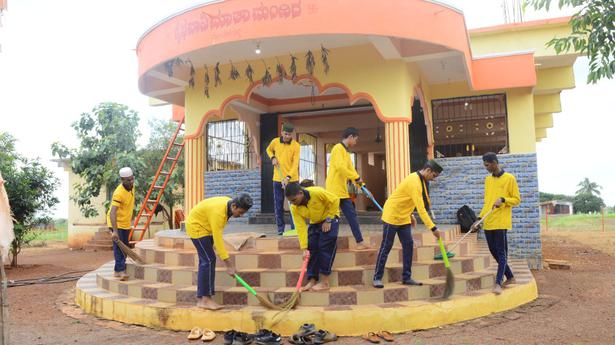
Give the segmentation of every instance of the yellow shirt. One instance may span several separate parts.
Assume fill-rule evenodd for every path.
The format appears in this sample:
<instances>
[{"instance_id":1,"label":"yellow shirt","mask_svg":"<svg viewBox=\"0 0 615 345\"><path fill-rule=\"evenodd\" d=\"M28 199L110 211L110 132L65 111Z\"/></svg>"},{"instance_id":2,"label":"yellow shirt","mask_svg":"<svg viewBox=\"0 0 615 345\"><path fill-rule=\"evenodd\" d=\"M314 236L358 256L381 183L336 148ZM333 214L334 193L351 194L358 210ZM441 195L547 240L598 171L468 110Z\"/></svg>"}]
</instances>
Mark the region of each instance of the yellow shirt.
<instances>
[{"instance_id":1,"label":"yellow shirt","mask_svg":"<svg viewBox=\"0 0 615 345\"><path fill-rule=\"evenodd\" d=\"M400 183L384 204L382 220L387 223L393 225L405 225L411 223L411 215L415 208L416 208L421 219L427 228L431 229L435 226L426 209L423 197L424 192L429 203L429 197L426 185L418 172L409 175Z\"/></svg>"},{"instance_id":2,"label":"yellow shirt","mask_svg":"<svg viewBox=\"0 0 615 345\"><path fill-rule=\"evenodd\" d=\"M112 197L111 206L117 206L116 220L118 229L131 229L132 223L132 216L135 204L134 189L130 191L126 190L121 183L114 191ZM110 207L107 213L107 223L108 227L112 227L112 225L110 217L111 207Z\"/></svg>"},{"instance_id":3,"label":"yellow shirt","mask_svg":"<svg viewBox=\"0 0 615 345\"><path fill-rule=\"evenodd\" d=\"M329 168L326 179L326 190L343 199L349 197L347 182L349 180L353 182L360 177L354 167L349 153L344 144L338 143L333 148L330 155Z\"/></svg>"},{"instance_id":4,"label":"yellow shirt","mask_svg":"<svg viewBox=\"0 0 615 345\"><path fill-rule=\"evenodd\" d=\"M281 169L282 175L280 175L280 169L274 168L272 181L281 182L286 176L290 176L290 182L298 182L299 178L300 144L294 140L287 144L282 142L282 138L278 137L272 140L266 150L267 154L271 158L275 156L279 163Z\"/></svg>"},{"instance_id":5,"label":"yellow shirt","mask_svg":"<svg viewBox=\"0 0 615 345\"><path fill-rule=\"evenodd\" d=\"M226 260L229 256L225 248L222 236L224 228L229 220L228 208L228 204L231 199L230 197L220 196L205 199L198 203L194 208L190 210L186 223L186 232L190 238L200 238L206 236L213 236L213 240L215 251L222 260Z\"/></svg>"},{"instance_id":6,"label":"yellow shirt","mask_svg":"<svg viewBox=\"0 0 615 345\"><path fill-rule=\"evenodd\" d=\"M305 197L308 198L307 204L299 206L291 205L291 210L300 243L300 249L307 249L307 228L306 221L309 220L310 224L317 224L322 222L329 218L339 217L340 212L339 207L340 198L327 191L321 187L314 186L305 188Z\"/></svg>"},{"instance_id":7,"label":"yellow shirt","mask_svg":"<svg viewBox=\"0 0 615 345\"><path fill-rule=\"evenodd\" d=\"M512 174L505 172L499 177L495 177L489 174L485 179L484 200L484 204L479 216L482 218L492 207L498 198L502 197L506 200L500 207L494 210L485 220L483 226L484 230L512 229L512 207L519 205L521 201L520 194L516 179Z\"/></svg>"}]
</instances>

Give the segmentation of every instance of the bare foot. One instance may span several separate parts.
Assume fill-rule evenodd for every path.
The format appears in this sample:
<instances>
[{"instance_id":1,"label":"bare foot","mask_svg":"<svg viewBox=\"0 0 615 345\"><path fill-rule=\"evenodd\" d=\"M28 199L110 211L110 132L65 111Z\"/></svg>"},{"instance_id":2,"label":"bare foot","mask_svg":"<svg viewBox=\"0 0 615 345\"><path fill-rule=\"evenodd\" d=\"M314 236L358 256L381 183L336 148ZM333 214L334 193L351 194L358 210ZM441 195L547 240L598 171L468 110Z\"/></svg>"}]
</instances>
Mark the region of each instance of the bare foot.
<instances>
[{"instance_id":1,"label":"bare foot","mask_svg":"<svg viewBox=\"0 0 615 345\"><path fill-rule=\"evenodd\" d=\"M313 279L310 279L307 284L303 287L302 286L301 291L307 291L311 289L316 283L317 282Z\"/></svg>"},{"instance_id":2,"label":"bare foot","mask_svg":"<svg viewBox=\"0 0 615 345\"><path fill-rule=\"evenodd\" d=\"M218 310L223 308L224 307L209 299L206 300L204 299L198 301L196 306L200 308L211 310Z\"/></svg>"},{"instance_id":3,"label":"bare foot","mask_svg":"<svg viewBox=\"0 0 615 345\"><path fill-rule=\"evenodd\" d=\"M129 275L124 271L125 272L121 272L120 276L120 280L123 281L127 281L129 279Z\"/></svg>"},{"instance_id":4,"label":"bare foot","mask_svg":"<svg viewBox=\"0 0 615 345\"><path fill-rule=\"evenodd\" d=\"M317 283L319 284L314 285L311 289L311 291L324 291L329 289L330 287L328 283L322 282Z\"/></svg>"},{"instance_id":5,"label":"bare foot","mask_svg":"<svg viewBox=\"0 0 615 345\"><path fill-rule=\"evenodd\" d=\"M356 249L359 250L361 250L370 249L369 245L365 244L365 242L361 242L356 245Z\"/></svg>"}]
</instances>

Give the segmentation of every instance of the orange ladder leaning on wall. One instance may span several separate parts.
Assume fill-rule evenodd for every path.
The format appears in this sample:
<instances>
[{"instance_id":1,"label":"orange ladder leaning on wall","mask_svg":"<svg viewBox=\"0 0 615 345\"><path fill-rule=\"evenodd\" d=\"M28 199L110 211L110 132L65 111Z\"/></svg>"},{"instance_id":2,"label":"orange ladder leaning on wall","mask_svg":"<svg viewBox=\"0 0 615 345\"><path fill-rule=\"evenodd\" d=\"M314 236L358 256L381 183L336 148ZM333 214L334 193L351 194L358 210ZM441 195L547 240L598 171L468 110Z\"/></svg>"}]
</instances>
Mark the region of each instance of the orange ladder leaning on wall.
<instances>
[{"instance_id":1,"label":"orange ladder leaning on wall","mask_svg":"<svg viewBox=\"0 0 615 345\"><path fill-rule=\"evenodd\" d=\"M184 117L179 121L178 126L170 140L168 147L155 175L151 185L145 197L135 220L129 236L130 243L135 243L142 240L154 216L155 211L162 197L164 191L182 153L184 146L184 141L177 142L177 138L180 131L184 131L183 125L184 123ZM141 217L146 217L144 224L140 225L141 221ZM161 177L163 177L161 185L158 181ZM165 171L165 166L168 167Z\"/></svg>"}]
</instances>

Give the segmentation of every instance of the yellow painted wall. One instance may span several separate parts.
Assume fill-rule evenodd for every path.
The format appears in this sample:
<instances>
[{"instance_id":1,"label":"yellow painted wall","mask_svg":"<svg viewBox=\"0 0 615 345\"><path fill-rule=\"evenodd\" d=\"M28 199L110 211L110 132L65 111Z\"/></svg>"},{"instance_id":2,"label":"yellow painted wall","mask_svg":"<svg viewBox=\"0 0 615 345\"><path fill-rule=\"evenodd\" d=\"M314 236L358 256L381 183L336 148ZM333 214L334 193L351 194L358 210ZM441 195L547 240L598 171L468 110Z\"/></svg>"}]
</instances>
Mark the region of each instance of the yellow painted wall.
<instances>
[{"instance_id":1,"label":"yellow painted wall","mask_svg":"<svg viewBox=\"0 0 615 345\"><path fill-rule=\"evenodd\" d=\"M535 126L537 129L540 128L552 128L553 126L553 114L551 113L542 113L540 114L535 114Z\"/></svg>"},{"instance_id":2,"label":"yellow painted wall","mask_svg":"<svg viewBox=\"0 0 615 345\"><path fill-rule=\"evenodd\" d=\"M559 93L540 95L534 95L535 114L550 113L554 113L561 112L560 91Z\"/></svg>"},{"instance_id":3,"label":"yellow painted wall","mask_svg":"<svg viewBox=\"0 0 615 345\"><path fill-rule=\"evenodd\" d=\"M573 70L573 66L567 66L563 67L559 67L539 69L536 70L537 76L537 84L535 88L535 94L559 93L562 89L571 89L575 87L575 82Z\"/></svg>"},{"instance_id":4,"label":"yellow painted wall","mask_svg":"<svg viewBox=\"0 0 615 345\"><path fill-rule=\"evenodd\" d=\"M470 33L470 43L473 55L476 56L498 53L505 53L519 51L534 51L536 57L557 55L552 47L546 47L545 43L556 37L562 37L567 36L571 33L571 29L568 23L561 23L556 25L550 25L536 28L512 31L514 30L480 33Z\"/></svg>"},{"instance_id":5,"label":"yellow painted wall","mask_svg":"<svg viewBox=\"0 0 615 345\"><path fill-rule=\"evenodd\" d=\"M329 61L331 68L328 74L323 73L319 50L314 52L317 60L314 76L321 84L334 83L341 83L348 87L353 94L366 93L373 97L383 116L392 118L409 117L411 110L411 96L413 87L419 81L416 67L401 60L391 61L385 61L371 45L358 46L334 49L329 56ZM196 72L196 89L186 88L186 127L188 135L193 134L199 130L199 126L204 115L211 110L218 110L227 98L233 96L244 96L249 87L249 82L243 77L246 66L246 62L241 62L236 66L242 75L241 79L233 81L228 78L230 69L230 65L221 66L221 73L222 85L214 87L214 79L213 66L209 66L210 86L210 100L203 95L203 83L204 69L199 67ZM251 62L254 72L254 81L258 80L263 76L265 68L261 60ZM305 71L305 53L297 53L296 57L300 57L298 69L301 73ZM275 58L265 60L270 72L275 78L275 67L277 62ZM280 56L279 58L288 72L290 61L289 56Z\"/></svg>"}]
</instances>

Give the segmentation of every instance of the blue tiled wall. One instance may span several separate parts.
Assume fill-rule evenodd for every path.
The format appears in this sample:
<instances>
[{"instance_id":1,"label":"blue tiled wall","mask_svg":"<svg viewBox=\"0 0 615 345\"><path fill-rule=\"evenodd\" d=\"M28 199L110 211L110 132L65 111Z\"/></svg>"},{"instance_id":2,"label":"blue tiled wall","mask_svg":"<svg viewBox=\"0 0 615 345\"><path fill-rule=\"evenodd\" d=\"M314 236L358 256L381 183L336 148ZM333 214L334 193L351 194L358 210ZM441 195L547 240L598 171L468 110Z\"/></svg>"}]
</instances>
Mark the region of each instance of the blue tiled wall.
<instances>
[{"instance_id":1,"label":"blue tiled wall","mask_svg":"<svg viewBox=\"0 0 615 345\"><path fill-rule=\"evenodd\" d=\"M205 173L205 197L220 196L227 196L234 197L241 193L248 193L252 198L254 202L253 206L247 214L240 218L233 218L229 221L234 222L247 223L250 216L261 212L261 178L260 169L254 169L250 170L218 171Z\"/></svg>"}]
</instances>

